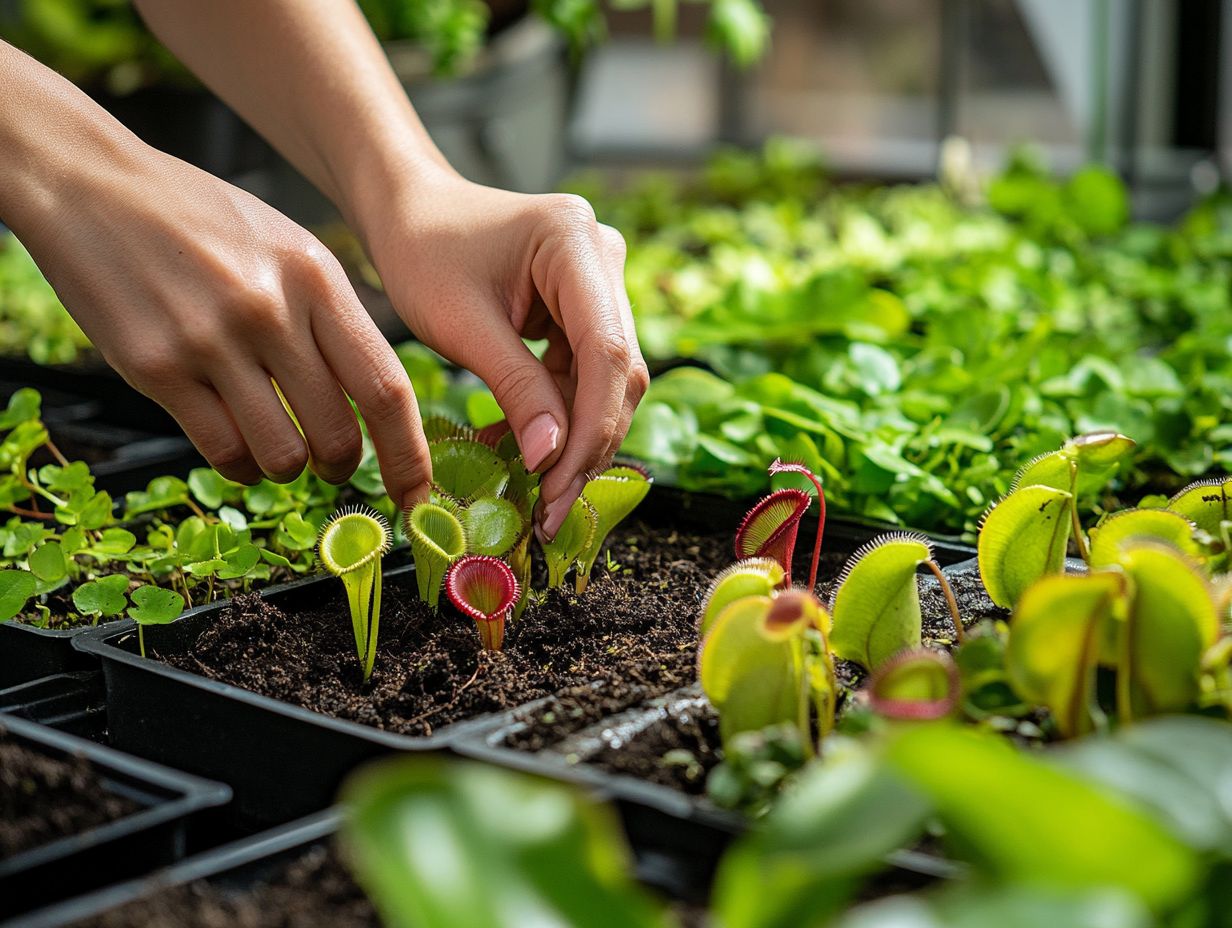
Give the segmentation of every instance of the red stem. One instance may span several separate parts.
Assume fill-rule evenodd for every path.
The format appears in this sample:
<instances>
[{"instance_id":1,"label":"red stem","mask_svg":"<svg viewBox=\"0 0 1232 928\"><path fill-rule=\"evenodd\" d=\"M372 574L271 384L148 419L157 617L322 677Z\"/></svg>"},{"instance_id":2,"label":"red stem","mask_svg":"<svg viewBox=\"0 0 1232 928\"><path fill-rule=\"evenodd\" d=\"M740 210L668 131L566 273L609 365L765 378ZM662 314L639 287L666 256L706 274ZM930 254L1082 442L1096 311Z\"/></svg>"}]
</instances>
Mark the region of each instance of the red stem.
<instances>
[{"instance_id":1,"label":"red stem","mask_svg":"<svg viewBox=\"0 0 1232 928\"><path fill-rule=\"evenodd\" d=\"M809 471L805 472L816 488L819 505L819 522L816 534L808 583L808 589L811 593L815 592L826 516L826 503L820 479Z\"/></svg>"}]
</instances>

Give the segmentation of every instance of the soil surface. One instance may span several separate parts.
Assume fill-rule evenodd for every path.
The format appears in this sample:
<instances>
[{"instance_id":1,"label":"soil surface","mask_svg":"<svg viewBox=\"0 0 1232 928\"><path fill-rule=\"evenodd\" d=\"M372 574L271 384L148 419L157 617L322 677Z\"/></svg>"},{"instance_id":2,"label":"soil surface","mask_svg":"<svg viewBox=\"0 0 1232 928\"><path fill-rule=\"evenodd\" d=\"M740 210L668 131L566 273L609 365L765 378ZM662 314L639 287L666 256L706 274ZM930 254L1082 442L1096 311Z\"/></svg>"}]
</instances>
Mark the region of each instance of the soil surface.
<instances>
[{"instance_id":1,"label":"soil surface","mask_svg":"<svg viewBox=\"0 0 1232 928\"><path fill-rule=\"evenodd\" d=\"M68 836L77 835L136 812L141 808L136 802L108 791L99 776L84 758L63 759L43 754L15 741L8 740L0 726L0 860Z\"/></svg>"},{"instance_id":2,"label":"soil surface","mask_svg":"<svg viewBox=\"0 0 1232 928\"><path fill-rule=\"evenodd\" d=\"M638 524L615 532L609 548L612 570L601 556L585 594L578 596L570 588L551 591L506 628L504 649L498 653L480 650L475 625L443 601L439 614L418 600L412 576L385 579L376 667L368 686L363 685L341 584L330 585L319 604L287 613L255 596L238 596L185 654L153 655L186 670L337 717L408 735L428 735L443 726L559 693L574 726L693 682L696 676L696 620L699 603L716 573L733 561L731 536L690 534ZM824 576L832 576L843 559L839 552L826 559Z\"/></svg>"}]
</instances>

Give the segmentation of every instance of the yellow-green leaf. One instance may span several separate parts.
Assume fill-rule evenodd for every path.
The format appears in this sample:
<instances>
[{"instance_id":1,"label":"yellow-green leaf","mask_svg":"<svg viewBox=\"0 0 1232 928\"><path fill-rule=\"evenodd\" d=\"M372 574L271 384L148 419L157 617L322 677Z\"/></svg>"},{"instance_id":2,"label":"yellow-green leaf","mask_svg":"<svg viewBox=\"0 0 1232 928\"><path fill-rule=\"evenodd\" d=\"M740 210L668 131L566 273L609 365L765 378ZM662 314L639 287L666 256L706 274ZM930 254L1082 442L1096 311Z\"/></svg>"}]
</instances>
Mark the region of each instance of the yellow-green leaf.
<instances>
[{"instance_id":1,"label":"yellow-green leaf","mask_svg":"<svg viewBox=\"0 0 1232 928\"><path fill-rule=\"evenodd\" d=\"M844 568L833 603L833 625L829 642L835 654L872 670L897 653L921 645L921 615L916 569L932 557L930 547L922 537L906 534L891 534L875 539L855 553Z\"/></svg>"},{"instance_id":2,"label":"yellow-green leaf","mask_svg":"<svg viewBox=\"0 0 1232 928\"><path fill-rule=\"evenodd\" d=\"M749 558L737 562L724 570L714 580L703 602L703 608L699 626L699 635L704 637L719 614L734 601L749 596L767 597L782 584L785 576L782 566L772 558Z\"/></svg>"},{"instance_id":3,"label":"yellow-green leaf","mask_svg":"<svg viewBox=\"0 0 1232 928\"><path fill-rule=\"evenodd\" d=\"M1072 498L1068 491L1042 485L1030 485L1017 489L995 506L984 519L978 538L978 557L981 577L992 601L1003 607L1012 607L1031 584L1047 574L1062 572L1070 530L1069 506Z\"/></svg>"},{"instance_id":4,"label":"yellow-green leaf","mask_svg":"<svg viewBox=\"0 0 1232 928\"><path fill-rule=\"evenodd\" d=\"M1229 495L1232 490L1232 478L1224 477L1198 481L1187 486L1170 499L1167 506L1168 510L1178 513L1193 522L1202 530L1218 537L1222 523L1232 518L1229 513Z\"/></svg>"},{"instance_id":5,"label":"yellow-green leaf","mask_svg":"<svg viewBox=\"0 0 1232 928\"><path fill-rule=\"evenodd\" d=\"M1201 555L1201 547L1193 538L1194 524L1178 513L1162 509L1135 509L1117 513L1104 520L1090 535L1089 565L1093 569L1118 562L1123 544L1133 539L1151 539L1165 543L1188 555L1196 557Z\"/></svg>"}]
</instances>

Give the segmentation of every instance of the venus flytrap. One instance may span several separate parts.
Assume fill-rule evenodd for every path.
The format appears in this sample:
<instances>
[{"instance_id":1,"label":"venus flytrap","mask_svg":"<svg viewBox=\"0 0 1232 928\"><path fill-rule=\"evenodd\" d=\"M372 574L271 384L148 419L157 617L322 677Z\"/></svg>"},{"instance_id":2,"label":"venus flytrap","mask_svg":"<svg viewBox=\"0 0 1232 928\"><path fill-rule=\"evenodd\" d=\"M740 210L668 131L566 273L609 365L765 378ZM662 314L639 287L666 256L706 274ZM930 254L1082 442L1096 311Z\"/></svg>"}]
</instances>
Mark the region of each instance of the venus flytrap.
<instances>
[{"instance_id":1,"label":"venus flytrap","mask_svg":"<svg viewBox=\"0 0 1232 928\"><path fill-rule=\"evenodd\" d=\"M358 658L363 669L363 681L369 681L374 666L379 627L382 586L382 558L391 545L392 537L388 522L376 511L364 509L341 510L322 528L318 549L320 560L327 569L342 580L346 590Z\"/></svg>"},{"instance_id":2,"label":"venus flytrap","mask_svg":"<svg viewBox=\"0 0 1232 928\"><path fill-rule=\"evenodd\" d=\"M520 598L519 585L511 568L499 558L480 555L468 555L454 562L445 579L446 594L452 605L475 621L483 648L490 650L500 650L503 643L505 625L510 617L514 605Z\"/></svg>"},{"instance_id":3,"label":"venus flytrap","mask_svg":"<svg viewBox=\"0 0 1232 928\"><path fill-rule=\"evenodd\" d=\"M749 558L737 562L719 573L712 583L704 599L699 621L699 636L704 637L722 611L734 601L750 596L768 597L785 583L786 575L780 563L772 558Z\"/></svg>"},{"instance_id":4,"label":"venus flytrap","mask_svg":"<svg viewBox=\"0 0 1232 928\"><path fill-rule=\"evenodd\" d=\"M432 461L434 486L439 493L465 505L481 497L501 495L509 479L509 472L505 463L493 449L473 439L452 437L432 441L429 446Z\"/></svg>"},{"instance_id":5,"label":"venus flytrap","mask_svg":"<svg viewBox=\"0 0 1232 928\"><path fill-rule=\"evenodd\" d=\"M792 561L800 521L811 503L811 498L802 490L787 488L772 493L760 500L745 516L736 534L735 549L738 559L771 557L782 566L786 577L786 583L790 586Z\"/></svg>"},{"instance_id":6,"label":"venus flytrap","mask_svg":"<svg viewBox=\"0 0 1232 928\"><path fill-rule=\"evenodd\" d=\"M583 495L596 512L596 527L591 541L578 557L575 576L576 590L579 594L585 591L592 570L604 543L612 530L640 504L650 490L652 479L643 469L627 466L614 466L587 482L583 490Z\"/></svg>"},{"instance_id":7,"label":"venus flytrap","mask_svg":"<svg viewBox=\"0 0 1232 928\"><path fill-rule=\"evenodd\" d=\"M952 715L957 709L962 691L958 668L948 654L928 649L913 649L900 652L886 661L873 673L866 691L870 708L880 716L895 721L934 721Z\"/></svg>"},{"instance_id":8,"label":"venus flytrap","mask_svg":"<svg viewBox=\"0 0 1232 928\"><path fill-rule=\"evenodd\" d=\"M467 543L465 529L457 514L458 510L450 505L427 502L415 506L406 516L405 531L409 540L416 568L419 597L430 606L436 608L442 583L450 565L466 553Z\"/></svg>"},{"instance_id":9,"label":"venus flytrap","mask_svg":"<svg viewBox=\"0 0 1232 928\"><path fill-rule=\"evenodd\" d=\"M597 511L585 496L579 496L572 504L554 539L542 545L548 572L548 589L563 587L567 571L591 545L598 530L599 518Z\"/></svg>"}]
</instances>

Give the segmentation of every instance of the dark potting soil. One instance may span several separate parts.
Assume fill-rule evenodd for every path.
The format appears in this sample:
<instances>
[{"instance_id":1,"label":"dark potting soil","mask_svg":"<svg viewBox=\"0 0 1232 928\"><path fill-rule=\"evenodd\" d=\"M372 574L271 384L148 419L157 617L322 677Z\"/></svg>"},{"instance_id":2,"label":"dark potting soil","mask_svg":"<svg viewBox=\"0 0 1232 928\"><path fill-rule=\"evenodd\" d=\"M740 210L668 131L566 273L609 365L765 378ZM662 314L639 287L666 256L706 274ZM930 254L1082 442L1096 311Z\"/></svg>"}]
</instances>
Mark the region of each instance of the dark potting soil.
<instances>
[{"instance_id":1,"label":"dark potting soil","mask_svg":"<svg viewBox=\"0 0 1232 928\"><path fill-rule=\"evenodd\" d=\"M203 880L167 889L77 924L73 928L378 928L381 923L374 908L329 844L312 846L294 860L279 867L259 881L243 889Z\"/></svg>"},{"instance_id":2,"label":"dark potting soil","mask_svg":"<svg viewBox=\"0 0 1232 928\"><path fill-rule=\"evenodd\" d=\"M44 754L6 737L0 726L0 860L65 837L80 834L138 811L141 807L135 802L108 790L100 777L86 759L78 757L65 759Z\"/></svg>"},{"instance_id":3,"label":"dark potting soil","mask_svg":"<svg viewBox=\"0 0 1232 928\"><path fill-rule=\"evenodd\" d=\"M363 685L341 584L331 585L319 604L289 614L255 596L238 596L185 654L158 655L177 667L337 717L408 735L426 735L447 724L502 710L563 691L588 718L599 716L691 683L696 678L696 610L714 575L733 561L730 536L689 534L637 524L616 532L609 547L613 570L600 558L584 595L564 589L550 591L507 628L502 652L482 651L474 624L443 602L439 614L418 600L412 576L385 580L376 667L368 685ZM831 574L841 554L827 560Z\"/></svg>"}]
</instances>

